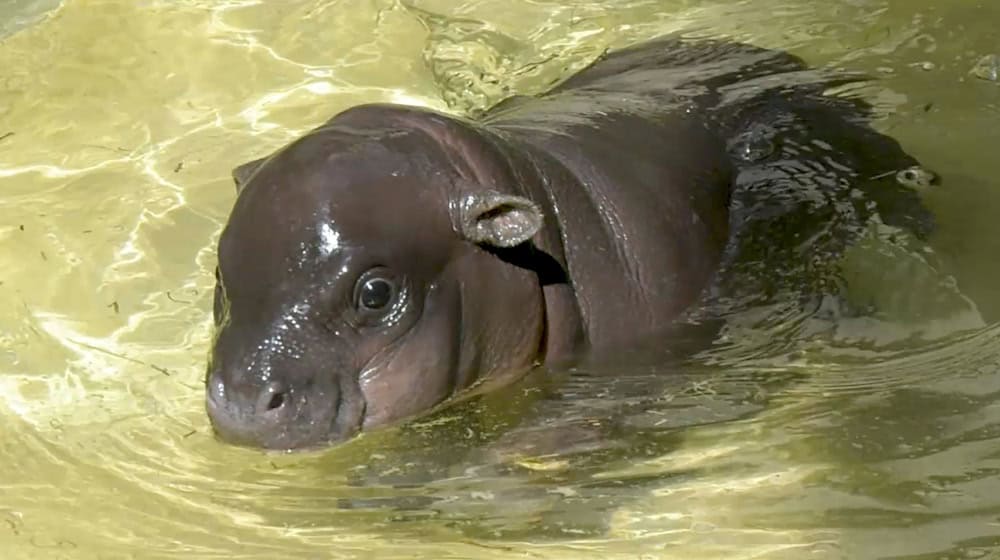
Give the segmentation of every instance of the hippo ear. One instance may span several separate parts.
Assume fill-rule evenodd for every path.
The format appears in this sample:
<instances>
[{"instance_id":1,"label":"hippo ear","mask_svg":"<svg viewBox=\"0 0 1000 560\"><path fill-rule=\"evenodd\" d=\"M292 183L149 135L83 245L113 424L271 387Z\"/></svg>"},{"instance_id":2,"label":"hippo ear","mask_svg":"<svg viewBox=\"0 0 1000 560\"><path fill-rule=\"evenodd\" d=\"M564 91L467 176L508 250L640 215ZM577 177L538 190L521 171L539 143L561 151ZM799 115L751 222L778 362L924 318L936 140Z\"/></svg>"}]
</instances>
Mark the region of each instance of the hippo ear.
<instances>
[{"instance_id":1,"label":"hippo ear","mask_svg":"<svg viewBox=\"0 0 1000 560\"><path fill-rule=\"evenodd\" d=\"M514 247L531 239L542 226L543 216L537 205L527 198L505 194L495 191L485 191L470 194L463 198L458 208L457 220L459 233L466 239L474 243L500 248Z\"/></svg>"},{"instance_id":2,"label":"hippo ear","mask_svg":"<svg viewBox=\"0 0 1000 560\"><path fill-rule=\"evenodd\" d=\"M231 171L236 187L237 192L240 192L248 181L261 165L265 162L267 158L262 158L239 165Z\"/></svg>"}]
</instances>

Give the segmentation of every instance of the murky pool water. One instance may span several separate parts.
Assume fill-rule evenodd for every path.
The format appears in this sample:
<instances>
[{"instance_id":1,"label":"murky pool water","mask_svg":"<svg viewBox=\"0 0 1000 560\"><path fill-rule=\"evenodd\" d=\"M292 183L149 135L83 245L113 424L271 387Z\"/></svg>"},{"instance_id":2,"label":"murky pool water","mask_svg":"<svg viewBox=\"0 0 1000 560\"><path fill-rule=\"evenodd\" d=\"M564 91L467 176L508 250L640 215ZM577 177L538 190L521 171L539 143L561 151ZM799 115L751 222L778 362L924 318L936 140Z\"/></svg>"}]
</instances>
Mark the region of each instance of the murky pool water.
<instances>
[{"instance_id":1,"label":"murky pool water","mask_svg":"<svg viewBox=\"0 0 1000 560\"><path fill-rule=\"evenodd\" d=\"M979 59L1000 51L1000 3L968 0L745 0L430 0L260 1L246 0L16 1L0 5L0 557L13 558L971 558L1000 558L1000 182L996 154L1000 139L1000 84L969 75ZM209 335L214 242L235 195L228 173L234 165L268 152L346 106L374 100L420 103L460 112L481 108L512 92L536 92L607 48L680 28L792 50L810 62L867 71L881 78L871 95L886 115L878 124L944 177L944 185L926 195L941 224L927 251L893 252L873 238L847 259L851 296L876 310L864 317L800 317L764 309L735 317L719 346L661 376L633 370L613 378L576 373L533 377L516 387L403 428L376 433L324 454L270 455L224 446L213 439L202 409L204 361ZM543 457L530 448L551 437L575 443ZM576 437L583 423L603 434L598 440Z\"/></svg>"}]
</instances>

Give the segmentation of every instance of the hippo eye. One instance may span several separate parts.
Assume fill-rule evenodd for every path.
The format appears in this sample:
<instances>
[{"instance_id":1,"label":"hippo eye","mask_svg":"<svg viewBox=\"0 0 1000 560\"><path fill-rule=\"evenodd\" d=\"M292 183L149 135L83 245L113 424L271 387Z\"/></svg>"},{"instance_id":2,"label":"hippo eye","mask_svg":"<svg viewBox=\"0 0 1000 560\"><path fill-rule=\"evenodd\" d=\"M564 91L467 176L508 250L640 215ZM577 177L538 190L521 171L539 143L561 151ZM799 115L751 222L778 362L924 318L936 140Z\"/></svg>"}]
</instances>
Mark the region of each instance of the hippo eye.
<instances>
[{"instance_id":1,"label":"hippo eye","mask_svg":"<svg viewBox=\"0 0 1000 560\"><path fill-rule=\"evenodd\" d=\"M361 287L359 298L359 302L362 307L369 310L379 310L384 308L391 302L393 293L393 287L388 281L382 278L370 278Z\"/></svg>"},{"instance_id":2,"label":"hippo eye","mask_svg":"<svg viewBox=\"0 0 1000 560\"><path fill-rule=\"evenodd\" d=\"M384 271L374 270L360 277L355 292L355 300L357 308L362 311L371 312L380 312L386 310L394 301L398 290L394 282L391 278L379 273Z\"/></svg>"},{"instance_id":3,"label":"hippo eye","mask_svg":"<svg viewBox=\"0 0 1000 560\"><path fill-rule=\"evenodd\" d=\"M379 266L370 269L357 278L354 285L352 300L354 309L353 319L358 327L371 327L386 328L396 324L404 316L407 309L407 285L404 278L386 267Z\"/></svg>"}]
</instances>

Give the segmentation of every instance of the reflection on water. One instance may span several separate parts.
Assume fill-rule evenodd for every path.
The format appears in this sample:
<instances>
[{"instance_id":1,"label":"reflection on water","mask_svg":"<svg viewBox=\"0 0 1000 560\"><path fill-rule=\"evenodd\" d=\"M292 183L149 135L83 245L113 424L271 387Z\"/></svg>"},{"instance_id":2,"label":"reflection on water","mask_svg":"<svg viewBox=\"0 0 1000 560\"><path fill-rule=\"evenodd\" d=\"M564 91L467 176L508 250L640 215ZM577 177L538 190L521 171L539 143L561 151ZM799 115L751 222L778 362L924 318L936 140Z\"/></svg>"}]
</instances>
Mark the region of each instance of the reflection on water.
<instances>
[{"instance_id":1,"label":"reflection on water","mask_svg":"<svg viewBox=\"0 0 1000 560\"><path fill-rule=\"evenodd\" d=\"M253 2L222 0L88 2L69 0L51 14L57 2L9 2L0 9L0 384L0 545L4 558L221 558L382 557L701 558L977 558L1000 554L1000 304L995 279L1000 271L1000 188L989 148L1000 140L1000 87L968 75L978 60L996 50L997 6L979 2L800 1L419 1L412 6L388 0ZM888 114L880 123L946 180L926 197L941 223L929 249L902 250L874 233L846 259L854 315L827 308L811 316L764 308L733 317L717 347L691 361L610 376L586 370L536 375L516 387L399 429L377 432L328 453L270 456L214 442L201 407L216 235L234 197L229 168L275 148L342 108L365 101L398 101L472 113L511 93L539 91L607 48L680 28L792 49L814 63L847 66L882 78L872 97Z\"/></svg>"},{"instance_id":2,"label":"reflection on water","mask_svg":"<svg viewBox=\"0 0 1000 560\"><path fill-rule=\"evenodd\" d=\"M23 28L36 23L48 13L56 8L61 4L62 0L9 0L0 7L0 40Z\"/></svg>"}]
</instances>

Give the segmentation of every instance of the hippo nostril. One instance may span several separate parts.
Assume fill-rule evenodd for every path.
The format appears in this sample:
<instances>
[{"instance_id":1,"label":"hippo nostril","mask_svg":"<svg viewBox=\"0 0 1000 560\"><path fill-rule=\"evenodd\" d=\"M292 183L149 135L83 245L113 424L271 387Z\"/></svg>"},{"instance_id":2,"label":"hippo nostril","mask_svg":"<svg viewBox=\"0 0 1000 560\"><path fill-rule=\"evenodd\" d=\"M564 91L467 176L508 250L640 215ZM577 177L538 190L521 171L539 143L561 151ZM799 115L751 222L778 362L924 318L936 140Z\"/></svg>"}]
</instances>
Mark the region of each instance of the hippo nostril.
<instances>
[{"instance_id":1,"label":"hippo nostril","mask_svg":"<svg viewBox=\"0 0 1000 560\"><path fill-rule=\"evenodd\" d=\"M272 413L285 407L288 403L290 396L287 386L280 382L270 382L264 388L258 399L258 403L257 410L263 413Z\"/></svg>"},{"instance_id":2,"label":"hippo nostril","mask_svg":"<svg viewBox=\"0 0 1000 560\"><path fill-rule=\"evenodd\" d=\"M285 397L284 393L278 393L273 395L267 405L266 409L271 410L279 408L283 405Z\"/></svg>"}]
</instances>

